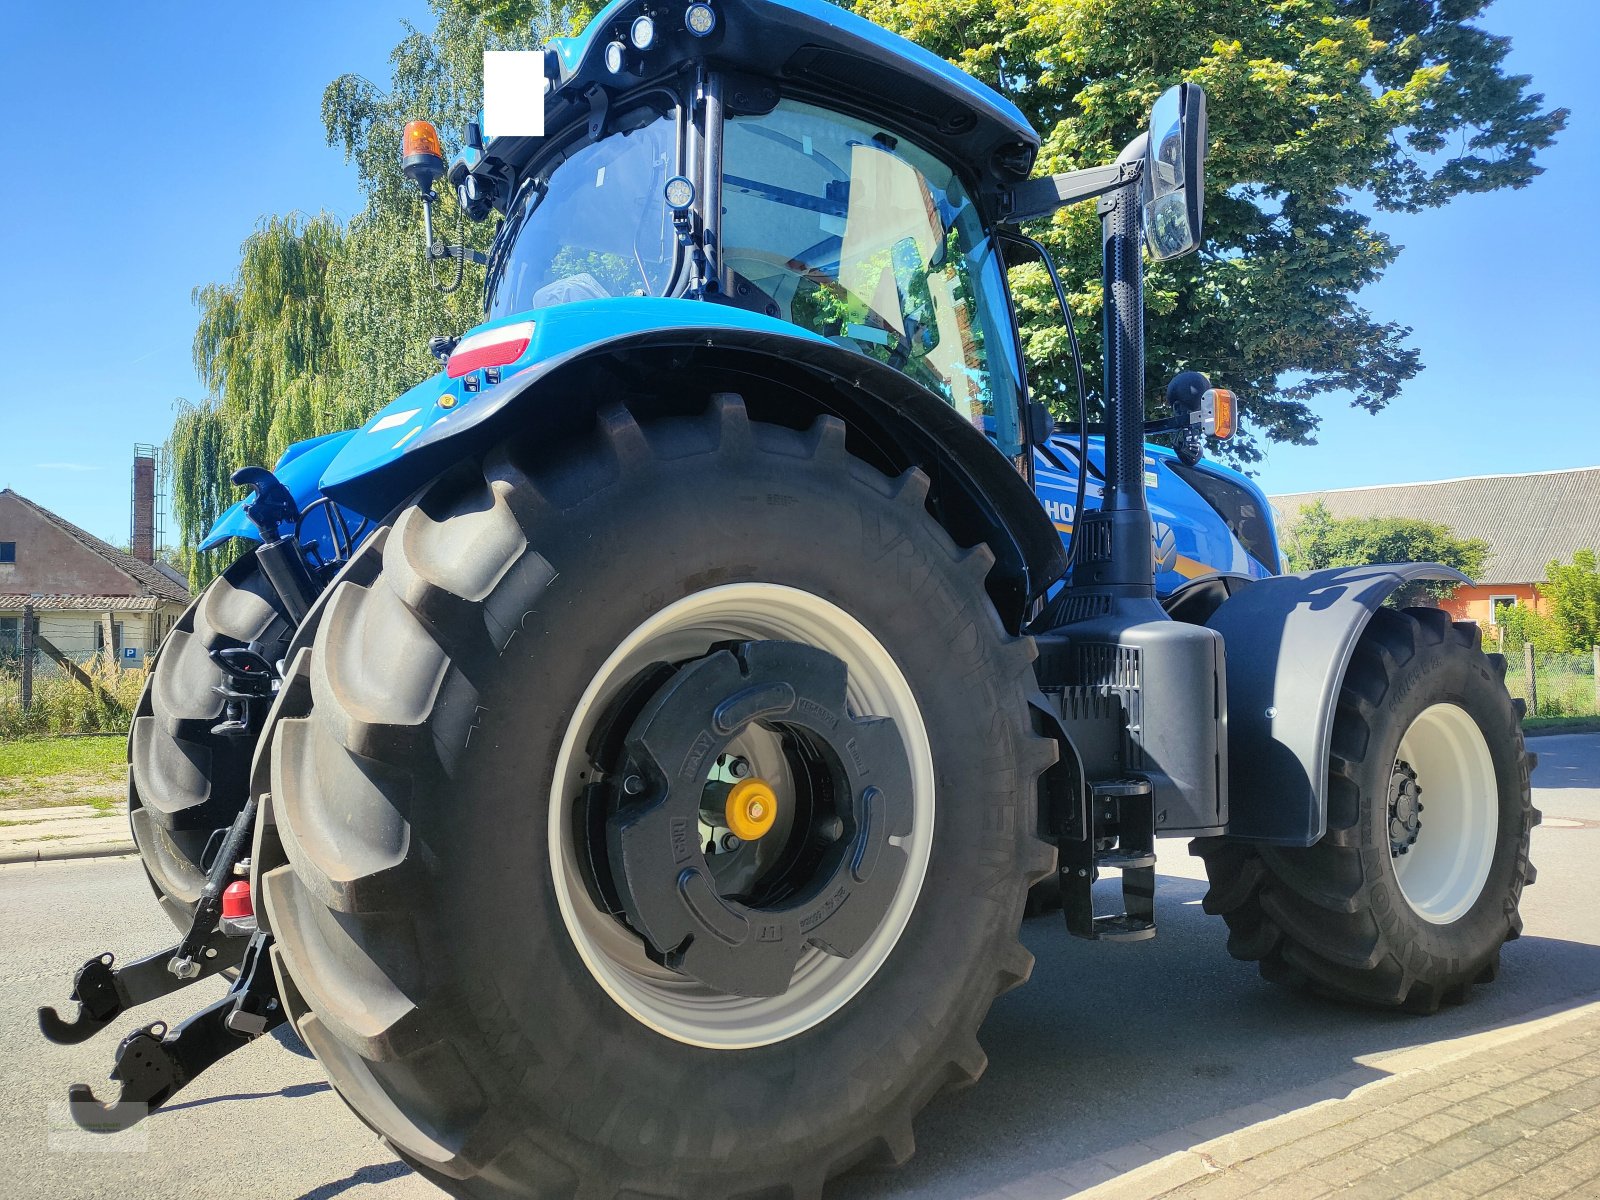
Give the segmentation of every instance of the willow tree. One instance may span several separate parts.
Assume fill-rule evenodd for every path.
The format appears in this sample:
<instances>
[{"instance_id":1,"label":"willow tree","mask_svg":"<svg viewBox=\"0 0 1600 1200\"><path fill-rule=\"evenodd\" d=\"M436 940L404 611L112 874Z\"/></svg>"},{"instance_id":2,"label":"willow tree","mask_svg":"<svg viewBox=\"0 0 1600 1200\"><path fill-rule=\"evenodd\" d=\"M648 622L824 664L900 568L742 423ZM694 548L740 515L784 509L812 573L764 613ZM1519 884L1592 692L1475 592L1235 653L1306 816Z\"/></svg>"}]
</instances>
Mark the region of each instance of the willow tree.
<instances>
[{"instance_id":1,"label":"willow tree","mask_svg":"<svg viewBox=\"0 0 1600 1200\"><path fill-rule=\"evenodd\" d=\"M467 266L456 291L440 291L455 283L455 268L425 261L420 201L399 170L401 134L407 121L424 117L438 126L449 157L459 150L466 123L481 107L483 50L530 48L544 41L550 26L523 21L500 32L469 9L435 0L435 28L428 33L407 24L405 36L390 56L391 76L386 89L358 75L341 75L325 89L322 112L330 144L340 146L356 169L365 198L364 209L351 221L344 250L328 279L329 294L352 368L344 380L345 393L357 408L368 413L438 369L426 350L430 334L459 334L482 318L482 268ZM462 222L449 187L440 187L436 234L486 251L493 227Z\"/></svg>"},{"instance_id":2,"label":"willow tree","mask_svg":"<svg viewBox=\"0 0 1600 1200\"><path fill-rule=\"evenodd\" d=\"M239 268L232 282L206 284L193 292L200 319L191 348L196 372L208 395L199 402L180 402L168 448L172 470L173 503L182 554L194 587L202 586L224 566L226 552L199 554L194 549L208 525L240 495L228 480L237 465L272 463L291 443L347 426L355 414L339 388L340 356L326 284L330 266L339 255L344 236L336 220L326 215L266 218L243 244Z\"/></svg>"}]
</instances>

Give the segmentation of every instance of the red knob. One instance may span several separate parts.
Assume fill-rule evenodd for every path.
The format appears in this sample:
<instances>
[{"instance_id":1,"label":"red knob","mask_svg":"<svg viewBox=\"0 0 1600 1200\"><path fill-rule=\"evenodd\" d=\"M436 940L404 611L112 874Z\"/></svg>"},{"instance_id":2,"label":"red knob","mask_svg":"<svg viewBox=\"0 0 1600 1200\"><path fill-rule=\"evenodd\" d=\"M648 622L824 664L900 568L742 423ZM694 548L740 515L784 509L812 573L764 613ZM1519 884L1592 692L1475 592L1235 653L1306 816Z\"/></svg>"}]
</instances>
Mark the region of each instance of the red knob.
<instances>
[{"instance_id":1,"label":"red knob","mask_svg":"<svg viewBox=\"0 0 1600 1200\"><path fill-rule=\"evenodd\" d=\"M221 915L225 919L235 919L253 916L253 903L249 881L239 880L228 885L223 894Z\"/></svg>"}]
</instances>

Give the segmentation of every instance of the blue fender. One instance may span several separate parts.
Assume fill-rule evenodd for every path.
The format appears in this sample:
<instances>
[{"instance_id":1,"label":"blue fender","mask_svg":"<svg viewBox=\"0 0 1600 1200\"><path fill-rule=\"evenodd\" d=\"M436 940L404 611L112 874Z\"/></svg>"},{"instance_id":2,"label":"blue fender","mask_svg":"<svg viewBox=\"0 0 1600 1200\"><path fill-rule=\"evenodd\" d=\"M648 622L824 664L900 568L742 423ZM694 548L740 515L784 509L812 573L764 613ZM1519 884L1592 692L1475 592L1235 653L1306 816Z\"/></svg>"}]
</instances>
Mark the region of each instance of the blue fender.
<instances>
[{"instance_id":1,"label":"blue fender","mask_svg":"<svg viewBox=\"0 0 1600 1200\"><path fill-rule=\"evenodd\" d=\"M706 367L735 365L743 375L789 381L814 380L828 398L824 406L898 438L909 460L962 492L983 519L970 540L989 539L1018 607L1057 577L1065 563L1062 543L1021 475L972 423L931 392L885 363L788 322L732 307L682 299L638 297L576 302L517 314L477 327L482 331L517 322L533 325L528 346L493 384L482 369L455 380L436 375L382 409L349 440L322 475L321 490L344 506L362 513L386 513L429 479L513 434L558 438L617 392L617 372L661 370L660 355ZM1013 420L1008 438L1019 437Z\"/></svg>"},{"instance_id":2,"label":"blue fender","mask_svg":"<svg viewBox=\"0 0 1600 1200\"><path fill-rule=\"evenodd\" d=\"M1221 634L1225 643L1229 778L1229 836L1288 846L1311 846L1326 833L1330 746L1338 694L1357 643L1370 618L1401 585L1417 580L1472 581L1455 569L1430 562L1326 569L1260 580L1237 591L1219 607L1206 624Z\"/></svg>"},{"instance_id":3,"label":"blue fender","mask_svg":"<svg viewBox=\"0 0 1600 1200\"><path fill-rule=\"evenodd\" d=\"M352 435L324 472L321 486L329 494L366 512L378 504L383 512L436 471L440 458L436 450L505 408L565 364L603 346L634 335L665 335L673 331L702 337L728 331L744 331L778 338L832 345L825 338L790 323L737 308L677 298L635 297L579 301L510 315L475 326L468 336L510 325L532 324L530 342L518 359L502 368L499 383L491 384L482 370L454 380L441 373L428 378L386 405ZM354 500L379 495L382 500ZM418 468L424 461L436 469Z\"/></svg>"},{"instance_id":4,"label":"blue fender","mask_svg":"<svg viewBox=\"0 0 1600 1200\"><path fill-rule=\"evenodd\" d=\"M323 473L353 435L353 431L342 431L299 442L289 447L274 465L273 472L291 493L302 511L322 497L320 484ZM207 551L235 537L257 542L261 540L259 532L244 513L244 501L240 500L223 512L213 524L198 548ZM361 514L346 512L346 520L353 529L361 522Z\"/></svg>"},{"instance_id":5,"label":"blue fender","mask_svg":"<svg viewBox=\"0 0 1600 1200\"><path fill-rule=\"evenodd\" d=\"M680 299L616 298L567 304L485 322L470 333L531 320L535 330L525 353L504 368L499 385L487 385L483 371L458 380L440 372L420 382L380 409L360 428L309 439L288 448L272 469L303 509L325 496L337 499L352 529L363 520L378 520L431 474L424 460L437 467L438 454L414 455L424 444L435 448L458 429L476 424L476 414L502 406L559 366L597 346L628 335L658 332L666 325L698 331L745 330L829 344L824 338L786 322L736 309ZM234 537L259 542L259 534L244 513L242 500L220 514L199 547L208 550Z\"/></svg>"}]
</instances>

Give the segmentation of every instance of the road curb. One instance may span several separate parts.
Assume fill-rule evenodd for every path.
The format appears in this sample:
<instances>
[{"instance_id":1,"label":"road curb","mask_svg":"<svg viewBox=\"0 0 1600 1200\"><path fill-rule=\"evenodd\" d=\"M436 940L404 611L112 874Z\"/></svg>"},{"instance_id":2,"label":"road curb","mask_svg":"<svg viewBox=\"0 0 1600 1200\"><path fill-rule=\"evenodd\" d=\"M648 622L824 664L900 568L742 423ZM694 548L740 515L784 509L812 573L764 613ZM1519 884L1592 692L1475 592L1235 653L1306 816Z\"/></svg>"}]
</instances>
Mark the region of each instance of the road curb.
<instances>
[{"instance_id":1,"label":"road curb","mask_svg":"<svg viewBox=\"0 0 1600 1200\"><path fill-rule=\"evenodd\" d=\"M11 865L28 863L128 856L138 852L130 839L56 848L0 848L0 865Z\"/></svg>"}]
</instances>

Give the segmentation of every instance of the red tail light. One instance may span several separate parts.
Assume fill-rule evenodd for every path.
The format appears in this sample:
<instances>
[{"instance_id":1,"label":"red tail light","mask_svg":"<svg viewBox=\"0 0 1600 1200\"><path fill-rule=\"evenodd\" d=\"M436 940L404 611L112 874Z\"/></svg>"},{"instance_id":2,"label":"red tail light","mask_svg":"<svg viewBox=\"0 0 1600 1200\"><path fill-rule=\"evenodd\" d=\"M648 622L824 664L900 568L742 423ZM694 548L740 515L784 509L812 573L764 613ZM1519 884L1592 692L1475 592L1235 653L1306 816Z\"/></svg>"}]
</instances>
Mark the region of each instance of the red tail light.
<instances>
[{"instance_id":1,"label":"red tail light","mask_svg":"<svg viewBox=\"0 0 1600 1200\"><path fill-rule=\"evenodd\" d=\"M479 369L510 364L519 358L529 347L536 323L529 321L509 324L469 335L460 341L448 359L446 371L449 378L458 378Z\"/></svg>"}]
</instances>

